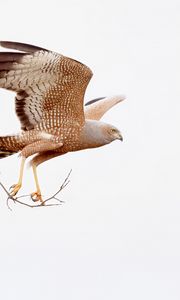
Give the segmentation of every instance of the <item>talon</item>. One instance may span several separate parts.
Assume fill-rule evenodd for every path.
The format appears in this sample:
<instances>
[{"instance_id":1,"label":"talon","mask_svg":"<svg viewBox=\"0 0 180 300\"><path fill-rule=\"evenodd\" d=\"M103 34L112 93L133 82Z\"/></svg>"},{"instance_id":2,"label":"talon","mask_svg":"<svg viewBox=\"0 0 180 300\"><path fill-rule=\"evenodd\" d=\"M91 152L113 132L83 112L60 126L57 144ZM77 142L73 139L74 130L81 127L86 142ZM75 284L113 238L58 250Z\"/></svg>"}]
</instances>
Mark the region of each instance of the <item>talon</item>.
<instances>
[{"instance_id":1,"label":"talon","mask_svg":"<svg viewBox=\"0 0 180 300\"><path fill-rule=\"evenodd\" d=\"M15 188L16 184L13 184L13 185L9 187L9 191L14 188Z\"/></svg>"},{"instance_id":2,"label":"talon","mask_svg":"<svg viewBox=\"0 0 180 300\"><path fill-rule=\"evenodd\" d=\"M20 189L22 185L18 183L19 184L15 184L10 187L10 190L12 190L10 193L11 196L13 197L17 194Z\"/></svg>"},{"instance_id":3,"label":"talon","mask_svg":"<svg viewBox=\"0 0 180 300\"><path fill-rule=\"evenodd\" d=\"M35 202L40 201L42 204L43 202L42 196L40 192L36 191L37 192L33 192L31 195L31 199Z\"/></svg>"}]
</instances>

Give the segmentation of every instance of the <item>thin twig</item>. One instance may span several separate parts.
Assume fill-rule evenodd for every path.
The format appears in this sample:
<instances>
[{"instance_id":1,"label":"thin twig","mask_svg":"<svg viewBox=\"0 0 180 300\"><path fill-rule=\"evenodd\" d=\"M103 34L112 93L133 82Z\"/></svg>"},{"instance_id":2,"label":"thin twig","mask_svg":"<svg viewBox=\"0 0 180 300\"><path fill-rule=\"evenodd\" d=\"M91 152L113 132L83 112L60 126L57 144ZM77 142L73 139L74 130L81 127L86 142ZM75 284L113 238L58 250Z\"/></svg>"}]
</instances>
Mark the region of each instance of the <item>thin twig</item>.
<instances>
[{"instance_id":1,"label":"thin twig","mask_svg":"<svg viewBox=\"0 0 180 300\"><path fill-rule=\"evenodd\" d=\"M7 205L10 210L12 210L9 204L9 200L11 200L15 203L19 203L19 204L32 208L37 207L58 206L65 202L61 200L56 197L69 183L70 182L69 178L72 171L71 169L64 181L61 185L57 192L55 193L50 197L46 199L42 202L38 204L29 204L18 199L22 198L26 198L29 197L32 199L31 195L22 195L17 197L13 197L8 191L2 183L1 181L0 184L0 185L3 189L7 195L8 196L7 201ZM48 202L53 199L57 201L59 203L55 203L45 204Z\"/></svg>"}]
</instances>

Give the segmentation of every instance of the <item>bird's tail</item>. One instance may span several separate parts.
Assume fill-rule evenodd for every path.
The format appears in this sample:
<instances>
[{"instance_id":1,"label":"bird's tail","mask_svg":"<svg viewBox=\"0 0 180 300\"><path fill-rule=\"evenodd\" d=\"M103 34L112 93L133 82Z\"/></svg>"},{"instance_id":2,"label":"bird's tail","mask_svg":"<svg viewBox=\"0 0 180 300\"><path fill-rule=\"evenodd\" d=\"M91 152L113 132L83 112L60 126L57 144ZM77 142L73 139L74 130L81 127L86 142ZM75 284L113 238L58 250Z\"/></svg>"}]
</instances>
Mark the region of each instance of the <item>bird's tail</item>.
<instances>
[{"instance_id":1,"label":"bird's tail","mask_svg":"<svg viewBox=\"0 0 180 300\"><path fill-rule=\"evenodd\" d=\"M14 154L18 152L22 149L22 145L19 141L18 135L13 135L15 136L0 136L0 159L1 159Z\"/></svg>"},{"instance_id":2,"label":"bird's tail","mask_svg":"<svg viewBox=\"0 0 180 300\"><path fill-rule=\"evenodd\" d=\"M16 152L5 150L0 150L0 159L7 157L16 153Z\"/></svg>"}]
</instances>

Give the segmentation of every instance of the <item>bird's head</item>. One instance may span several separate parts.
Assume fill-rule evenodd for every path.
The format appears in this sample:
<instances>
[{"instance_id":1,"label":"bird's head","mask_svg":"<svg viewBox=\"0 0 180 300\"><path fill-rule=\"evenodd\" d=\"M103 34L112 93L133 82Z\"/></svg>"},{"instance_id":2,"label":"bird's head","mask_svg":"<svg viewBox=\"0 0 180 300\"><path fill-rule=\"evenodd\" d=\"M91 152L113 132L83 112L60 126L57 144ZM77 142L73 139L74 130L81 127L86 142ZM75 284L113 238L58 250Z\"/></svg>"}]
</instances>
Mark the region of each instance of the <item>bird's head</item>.
<instances>
[{"instance_id":1,"label":"bird's head","mask_svg":"<svg viewBox=\"0 0 180 300\"><path fill-rule=\"evenodd\" d=\"M123 138L120 131L114 126L100 121L92 120L86 120L86 121L81 133L80 140L81 149L99 147L110 143L114 141L115 140L123 140Z\"/></svg>"},{"instance_id":2,"label":"bird's head","mask_svg":"<svg viewBox=\"0 0 180 300\"><path fill-rule=\"evenodd\" d=\"M105 139L107 143L109 143L115 140L118 140L123 141L123 138L121 132L120 133L119 129L112 125L104 123L101 123L101 129L103 133L104 139Z\"/></svg>"}]
</instances>

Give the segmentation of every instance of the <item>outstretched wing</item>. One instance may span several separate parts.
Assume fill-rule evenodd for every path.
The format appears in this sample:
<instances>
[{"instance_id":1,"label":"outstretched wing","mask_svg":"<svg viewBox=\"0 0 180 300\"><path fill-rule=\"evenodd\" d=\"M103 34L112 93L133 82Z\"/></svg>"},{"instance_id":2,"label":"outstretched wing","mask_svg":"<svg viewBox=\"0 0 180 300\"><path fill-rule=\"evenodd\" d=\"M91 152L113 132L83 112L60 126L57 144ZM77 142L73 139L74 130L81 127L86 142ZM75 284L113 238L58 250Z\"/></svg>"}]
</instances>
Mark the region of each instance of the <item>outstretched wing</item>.
<instances>
[{"instance_id":1,"label":"outstretched wing","mask_svg":"<svg viewBox=\"0 0 180 300\"><path fill-rule=\"evenodd\" d=\"M24 52L0 52L0 87L16 92L15 107L18 118L19 117L21 124L23 130L28 130L33 128L42 121L50 122L51 119L52 126L56 126L60 118L69 122L69 124L74 121L83 124L84 120L83 100L85 91L88 83L92 76L92 73L90 69L84 65L72 59L51 51L38 47L26 44L11 42L0 42L0 45L4 47L18 50Z\"/></svg>"},{"instance_id":2,"label":"outstretched wing","mask_svg":"<svg viewBox=\"0 0 180 300\"><path fill-rule=\"evenodd\" d=\"M125 99L125 97L121 95L117 96L107 97L103 97L91 100L86 103L84 109L85 119L98 120L100 120L105 113L115 105Z\"/></svg>"}]
</instances>

